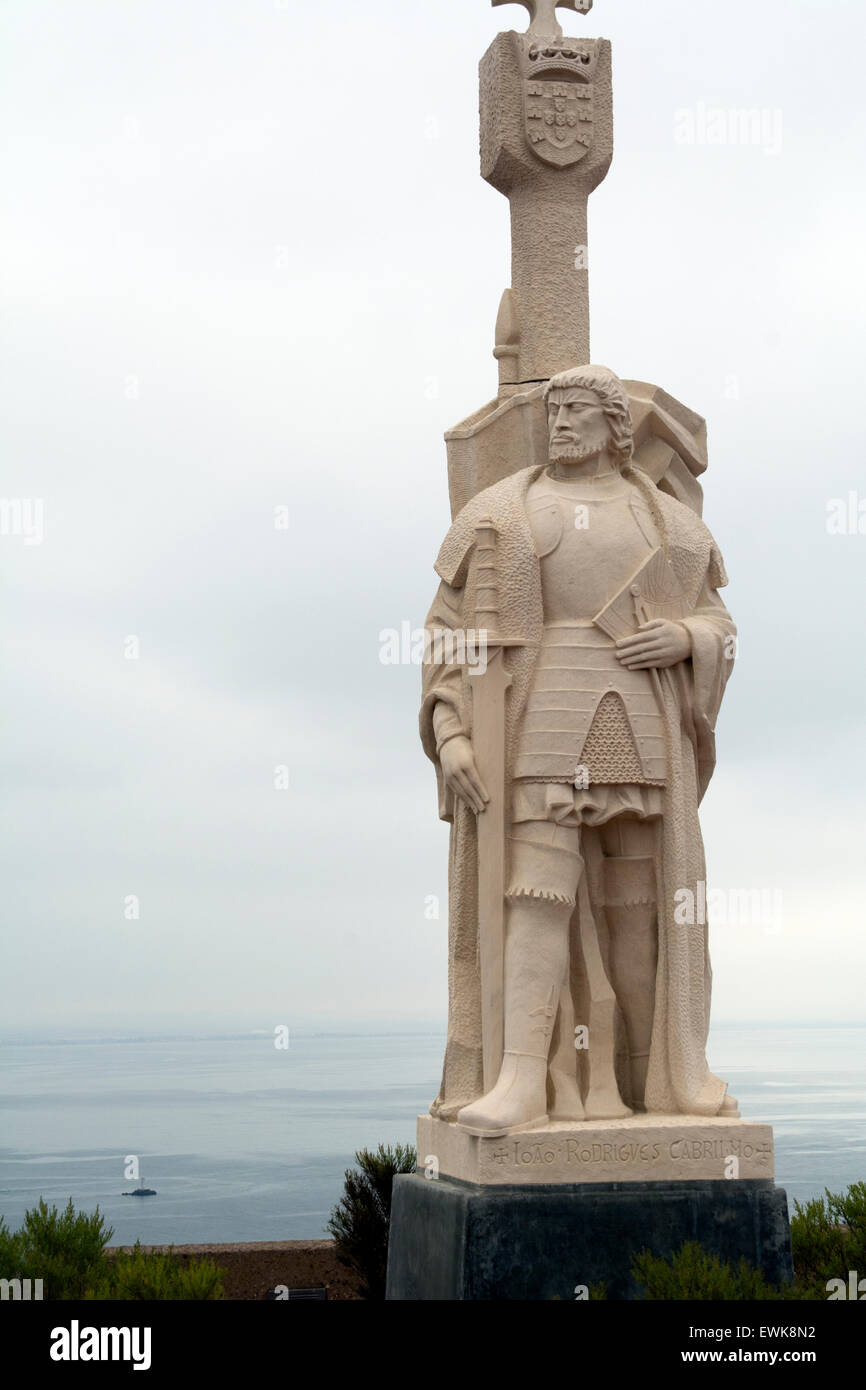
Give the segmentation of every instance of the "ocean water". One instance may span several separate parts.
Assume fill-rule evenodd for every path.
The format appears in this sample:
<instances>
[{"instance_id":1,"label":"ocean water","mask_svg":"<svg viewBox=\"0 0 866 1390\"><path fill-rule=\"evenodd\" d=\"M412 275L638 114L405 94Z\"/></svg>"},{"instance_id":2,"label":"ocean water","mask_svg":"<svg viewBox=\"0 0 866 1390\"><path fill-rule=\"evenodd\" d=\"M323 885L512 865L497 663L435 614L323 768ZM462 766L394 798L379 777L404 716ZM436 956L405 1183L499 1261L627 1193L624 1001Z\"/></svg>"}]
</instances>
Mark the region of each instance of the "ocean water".
<instances>
[{"instance_id":1,"label":"ocean water","mask_svg":"<svg viewBox=\"0 0 866 1390\"><path fill-rule=\"evenodd\" d=\"M319 1238L342 1189L343 1175L357 1148L414 1141L415 1115L427 1108L438 1087L445 1037L432 1033L292 1034L289 1050L276 1050L272 1035L101 1039L97 1041L0 1042L0 1213L13 1228L40 1196L60 1206L71 1196L79 1209L99 1207L114 1230L113 1243L192 1243ZM712 1069L729 1081L744 1117L773 1123L776 1149L776 1178L792 1202L866 1179L866 1026L764 1026L716 1025L708 1053ZM133 1199L120 1194L139 1185L156 1188L157 1197ZM124 1161L131 1154L139 1160L139 1179L124 1177Z\"/></svg>"}]
</instances>

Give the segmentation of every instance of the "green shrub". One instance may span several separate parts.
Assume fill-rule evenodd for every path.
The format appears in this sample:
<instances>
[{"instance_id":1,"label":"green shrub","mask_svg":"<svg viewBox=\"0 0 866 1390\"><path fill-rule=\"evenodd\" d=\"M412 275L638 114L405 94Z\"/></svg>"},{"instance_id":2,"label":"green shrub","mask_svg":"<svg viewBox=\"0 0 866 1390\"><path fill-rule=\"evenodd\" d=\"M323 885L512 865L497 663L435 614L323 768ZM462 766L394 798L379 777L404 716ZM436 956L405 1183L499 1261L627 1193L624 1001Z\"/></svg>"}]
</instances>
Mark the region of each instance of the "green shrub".
<instances>
[{"instance_id":1,"label":"green shrub","mask_svg":"<svg viewBox=\"0 0 866 1390\"><path fill-rule=\"evenodd\" d=\"M344 1194L327 1222L327 1229L335 1240L339 1261L353 1268L360 1277L362 1298L384 1301L386 1283L388 1243L393 1179L394 1175L415 1172L417 1156L414 1146L400 1144L393 1149L380 1144L375 1153L364 1148L354 1154L358 1169L346 1169Z\"/></svg>"},{"instance_id":2,"label":"green shrub","mask_svg":"<svg viewBox=\"0 0 866 1390\"><path fill-rule=\"evenodd\" d=\"M696 1243L687 1243L669 1259L658 1257L644 1249L633 1261L632 1274L645 1291L642 1297L653 1300L777 1301L782 1300L827 1301L829 1280L842 1279L847 1287L849 1270L856 1270L859 1277L866 1277L866 1182L852 1184L845 1194L832 1194L825 1188L825 1196L801 1204L795 1200L791 1228L794 1283L777 1287L768 1283L761 1271L742 1259L736 1267L710 1254Z\"/></svg>"},{"instance_id":3,"label":"green shrub","mask_svg":"<svg viewBox=\"0 0 866 1390\"><path fill-rule=\"evenodd\" d=\"M101 1301L198 1301L219 1300L225 1297L222 1282L224 1271L213 1260L202 1258L183 1265L172 1249L167 1252L143 1251L139 1241L131 1251L120 1250L110 1262L106 1277L85 1297Z\"/></svg>"},{"instance_id":4,"label":"green shrub","mask_svg":"<svg viewBox=\"0 0 866 1390\"><path fill-rule=\"evenodd\" d=\"M20 1233L10 1231L4 1219L0 1216L0 1278L28 1277L24 1269L25 1259L24 1251Z\"/></svg>"},{"instance_id":5,"label":"green shrub","mask_svg":"<svg viewBox=\"0 0 866 1390\"><path fill-rule=\"evenodd\" d=\"M119 1251L113 1259L107 1256L104 1249L114 1232L106 1226L98 1207L93 1214L77 1213L71 1198L62 1213L40 1200L38 1206L27 1211L20 1229L12 1233L0 1217L0 1278L42 1279L44 1300L207 1300L223 1298L222 1271L209 1259L201 1259L184 1266L172 1252L143 1252L138 1243L132 1252Z\"/></svg>"},{"instance_id":6,"label":"green shrub","mask_svg":"<svg viewBox=\"0 0 866 1390\"><path fill-rule=\"evenodd\" d=\"M49 1300L69 1300L82 1298L86 1291L104 1276L106 1265L104 1247L113 1234L112 1228L107 1228L98 1207L93 1214L76 1213L71 1197L62 1213L40 1199L38 1206L27 1211L21 1229L10 1233L4 1222L0 1224L0 1277L42 1279L43 1297Z\"/></svg>"},{"instance_id":7,"label":"green shrub","mask_svg":"<svg viewBox=\"0 0 866 1390\"><path fill-rule=\"evenodd\" d=\"M860 1277L866 1277L866 1183L860 1182L851 1185L845 1194L832 1194L825 1188L825 1197L812 1199L803 1205L795 1201L795 1213L791 1221L791 1239L795 1278L802 1297L828 1299L827 1285L830 1280L842 1278L847 1284L848 1270L856 1270Z\"/></svg>"},{"instance_id":8,"label":"green shrub","mask_svg":"<svg viewBox=\"0 0 866 1390\"><path fill-rule=\"evenodd\" d=\"M0 1277L7 1277L7 1269L19 1256L20 1237L18 1233L10 1231L4 1218L0 1217Z\"/></svg>"},{"instance_id":9,"label":"green shrub","mask_svg":"<svg viewBox=\"0 0 866 1390\"><path fill-rule=\"evenodd\" d=\"M669 1259L656 1256L644 1249L632 1259L632 1275L644 1290L642 1297L648 1300L663 1301L701 1300L722 1301L775 1300L786 1296L782 1291L768 1283L760 1270L741 1259L736 1267L707 1251L696 1242L687 1242Z\"/></svg>"}]
</instances>

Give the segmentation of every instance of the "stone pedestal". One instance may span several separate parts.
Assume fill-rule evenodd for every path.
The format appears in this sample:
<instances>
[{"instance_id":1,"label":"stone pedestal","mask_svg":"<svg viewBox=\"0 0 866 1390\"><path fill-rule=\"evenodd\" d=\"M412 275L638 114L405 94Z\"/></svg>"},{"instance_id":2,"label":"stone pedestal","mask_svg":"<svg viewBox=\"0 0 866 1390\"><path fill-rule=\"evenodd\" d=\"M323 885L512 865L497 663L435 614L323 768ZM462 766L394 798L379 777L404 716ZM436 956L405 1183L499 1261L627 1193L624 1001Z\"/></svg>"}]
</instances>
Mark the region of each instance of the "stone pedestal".
<instances>
[{"instance_id":1,"label":"stone pedestal","mask_svg":"<svg viewBox=\"0 0 866 1390\"><path fill-rule=\"evenodd\" d=\"M499 1140L475 1137L456 1125L421 1114L417 1126L418 1165L470 1184L495 1186L638 1182L771 1180L774 1175L772 1126L743 1120L684 1116L638 1115L618 1120L549 1123L540 1129L528 1128Z\"/></svg>"},{"instance_id":2,"label":"stone pedestal","mask_svg":"<svg viewBox=\"0 0 866 1390\"><path fill-rule=\"evenodd\" d=\"M399 1300L574 1300L578 1288L605 1283L609 1299L632 1299L638 1295L631 1274L632 1255L646 1247L657 1255L670 1256L686 1241L696 1241L720 1258L737 1262L741 1257L762 1268L768 1280L777 1283L792 1277L786 1193L775 1186L772 1130L769 1125L734 1119L644 1115L613 1121L551 1124L498 1139L475 1138L456 1126L423 1114L418 1117L418 1173L395 1178L389 1248L388 1299Z\"/></svg>"},{"instance_id":3,"label":"stone pedestal","mask_svg":"<svg viewBox=\"0 0 866 1390\"><path fill-rule=\"evenodd\" d=\"M693 1240L720 1257L736 1262L741 1256L762 1268L769 1281L780 1282L792 1278L786 1193L767 1179L476 1186L449 1178L427 1179L421 1173L395 1177L389 1248L387 1299L394 1301L573 1301L594 1285L605 1283L609 1300L630 1300L639 1296L630 1271L632 1256L645 1247L662 1256L672 1255L684 1241Z\"/></svg>"}]
</instances>

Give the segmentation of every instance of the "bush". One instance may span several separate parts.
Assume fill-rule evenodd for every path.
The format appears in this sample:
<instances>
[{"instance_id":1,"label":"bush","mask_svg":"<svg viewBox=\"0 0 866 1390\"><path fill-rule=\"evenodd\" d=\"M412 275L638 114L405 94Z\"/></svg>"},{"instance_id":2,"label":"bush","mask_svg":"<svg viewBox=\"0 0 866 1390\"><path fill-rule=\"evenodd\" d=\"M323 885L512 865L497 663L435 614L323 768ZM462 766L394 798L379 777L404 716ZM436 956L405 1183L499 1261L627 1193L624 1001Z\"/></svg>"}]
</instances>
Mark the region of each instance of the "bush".
<instances>
[{"instance_id":1,"label":"bush","mask_svg":"<svg viewBox=\"0 0 866 1390\"><path fill-rule=\"evenodd\" d=\"M203 1301L224 1299L223 1282L224 1271L208 1258L202 1258L184 1265L172 1250L165 1252L144 1252L138 1242L132 1251L119 1250L111 1262L107 1276L85 1297L101 1301Z\"/></svg>"},{"instance_id":2,"label":"bush","mask_svg":"<svg viewBox=\"0 0 866 1390\"><path fill-rule=\"evenodd\" d=\"M654 1300L777 1301L781 1300L828 1301L830 1280L842 1280L847 1287L849 1269L857 1271L860 1278L866 1276L866 1182L853 1183L845 1194L832 1194L825 1188L825 1196L802 1204L795 1200L790 1232L795 1283L778 1286L768 1284L762 1272L742 1259L736 1267L713 1256L696 1243L687 1243L669 1259L654 1256L649 1250L641 1251L631 1264L634 1277L645 1288L644 1298Z\"/></svg>"},{"instance_id":3,"label":"bush","mask_svg":"<svg viewBox=\"0 0 866 1390\"><path fill-rule=\"evenodd\" d=\"M669 1259L655 1256L646 1248L633 1258L632 1275L644 1289L643 1298L653 1301L680 1301L684 1300L727 1301L776 1300L786 1296L782 1291L766 1282L763 1272L741 1259L736 1267L707 1251L696 1242L687 1242Z\"/></svg>"},{"instance_id":4,"label":"bush","mask_svg":"<svg viewBox=\"0 0 866 1390\"><path fill-rule=\"evenodd\" d=\"M62 1213L41 1199L38 1206L27 1211L21 1228L13 1233L0 1218L0 1278L42 1279L44 1300L206 1300L223 1298L222 1271L211 1260L203 1259L184 1266L173 1253L143 1252L138 1243L132 1253L121 1251L110 1259L104 1249L114 1232L106 1226L98 1207L93 1214L77 1213L71 1198Z\"/></svg>"},{"instance_id":5,"label":"bush","mask_svg":"<svg viewBox=\"0 0 866 1390\"><path fill-rule=\"evenodd\" d=\"M845 1194L832 1194L826 1188L824 1197L811 1200L803 1205L795 1201L795 1213L791 1221L791 1238L795 1277L802 1297L828 1299L827 1285L830 1280L842 1278L847 1284L848 1270L856 1270L859 1277L866 1277L866 1183L860 1182L851 1185Z\"/></svg>"},{"instance_id":6,"label":"bush","mask_svg":"<svg viewBox=\"0 0 866 1390\"><path fill-rule=\"evenodd\" d=\"M386 1283L388 1243L393 1179L395 1175L416 1171L417 1153L412 1145L398 1145L393 1149L380 1144L375 1153L364 1148L354 1154L358 1169L346 1169L343 1196L327 1221L327 1229L334 1238L341 1263L352 1267L360 1277L362 1298L384 1301Z\"/></svg>"},{"instance_id":7,"label":"bush","mask_svg":"<svg viewBox=\"0 0 866 1390\"><path fill-rule=\"evenodd\" d=\"M40 1199L38 1206L27 1211L21 1228L12 1234L3 1222L0 1228L0 1277L42 1279L43 1297L50 1300L78 1299L104 1275L106 1268L104 1247L113 1234L112 1228L107 1228L98 1207L93 1214L76 1213L71 1197L62 1213Z\"/></svg>"}]
</instances>

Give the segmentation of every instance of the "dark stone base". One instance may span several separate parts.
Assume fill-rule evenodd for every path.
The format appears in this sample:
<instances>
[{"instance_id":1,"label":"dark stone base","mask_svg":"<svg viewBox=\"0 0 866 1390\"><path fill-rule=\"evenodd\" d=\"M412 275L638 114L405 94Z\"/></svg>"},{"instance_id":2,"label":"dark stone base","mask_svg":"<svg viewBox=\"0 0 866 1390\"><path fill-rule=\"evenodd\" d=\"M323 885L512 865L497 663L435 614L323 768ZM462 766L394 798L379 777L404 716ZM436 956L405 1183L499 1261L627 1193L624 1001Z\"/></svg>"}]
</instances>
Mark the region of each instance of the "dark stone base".
<instances>
[{"instance_id":1,"label":"dark stone base","mask_svg":"<svg viewBox=\"0 0 866 1390\"><path fill-rule=\"evenodd\" d=\"M490 1301L495 1300L575 1300L577 1287L605 1282L609 1300L631 1300L639 1295L630 1272L631 1256L645 1246L658 1255L671 1256L685 1240L696 1241L720 1258L737 1262L742 1257L762 1268L767 1279L776 1283L792 1279L789 1225L785 1192L767 1179L612 1183L541 1186L476 1186L445 1177L430 1181L420 1173L395 1177L390 1229L387 1295L388 1300Z\"/></svg>"}]
</instances>

